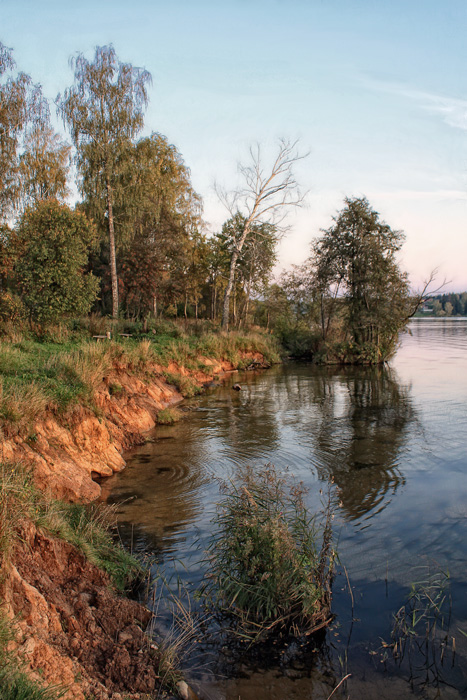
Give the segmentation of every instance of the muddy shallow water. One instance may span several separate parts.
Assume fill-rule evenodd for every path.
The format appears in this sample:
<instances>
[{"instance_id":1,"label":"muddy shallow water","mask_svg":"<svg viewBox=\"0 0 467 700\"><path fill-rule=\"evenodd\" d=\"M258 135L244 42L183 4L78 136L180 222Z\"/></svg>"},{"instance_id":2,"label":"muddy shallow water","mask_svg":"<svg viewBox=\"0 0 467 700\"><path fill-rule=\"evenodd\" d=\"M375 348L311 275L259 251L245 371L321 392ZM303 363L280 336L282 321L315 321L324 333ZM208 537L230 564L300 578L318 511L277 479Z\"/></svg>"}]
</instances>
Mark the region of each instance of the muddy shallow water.
<instances>
[{"instance_id":1,"label":"muddy shallow water","mask_svg":"<svg viewBox=\"0 0 467 700\"><path fill-rule=\"evenodd\" d=\"M334 623L321 638L303 645L290 640L278 648L243 654L226 643L224 650L200 644L187 663L203 697L242 700L327 698L343 677L352 674L332 696L359 699L426 697L467 698L467 544L467 319L414 319L395 358L384 368L321 368L306 364L287 364L265 372L236 375L205 395L185 403L184 419L175 426L156 428L153 441L129 453L127 469L103 483L104 498L117 504L123 541L136 552L150 554L169 580L194 590L205 574L199 561L219 494L217 478L231 479L242 464L261 465L271 461L279 469L288 469L308 486L310 508L320 508L320 489L331 483L340 564L333 585ZM395 613L405 604L412 584L448 573L444 619L434 645L407 646L402 663L395 661L389 646ZM232 392L231 382L240 381L243 391Z\"/></svg>"}]
</instances>

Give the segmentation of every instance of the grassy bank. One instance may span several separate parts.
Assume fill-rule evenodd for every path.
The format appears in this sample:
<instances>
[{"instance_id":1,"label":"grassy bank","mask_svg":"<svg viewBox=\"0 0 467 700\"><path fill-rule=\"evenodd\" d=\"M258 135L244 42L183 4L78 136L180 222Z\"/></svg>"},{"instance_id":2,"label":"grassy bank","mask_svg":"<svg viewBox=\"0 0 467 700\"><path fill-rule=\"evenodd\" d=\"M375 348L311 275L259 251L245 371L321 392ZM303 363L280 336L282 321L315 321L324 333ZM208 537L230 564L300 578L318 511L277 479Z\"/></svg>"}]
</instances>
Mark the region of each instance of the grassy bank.
<instances>
[{"instance_id":1,"label":"grassy bank","mask_svg":"<svg viewBox=\"0 0 467 700\"><path fill-rule=\"evenodd\" d=\"M103 379L115 368L127 371L143 379L158 369L169 383L174 384L185 397L197 392L189 376L179 371L181 367L190 374L209 372L208 362L213 360L229 362L235 369L244 369L252 362L248 354L260 353L268 365L279 361L278 345L272 336L260 332L246 334L238 333L222 334L197 325L187 327L165 321L146 332L141 329L140 324L120 323L95 327L87 320L68 327L58 326L38 335L30 331L7 328L0 340L0 423L16 430L29 426L39 415L48 410L61 415L76 405L84 405L99 413L95 401L95 394ZM106 328L110 329L112 340L95 340L92 335L102 335ZM109 386L110 392L119 393L118 382Z\"/></svg>"},{"instance_id":2,"label":"grassy bank","mask_svg":"<svg viewBox=\"0 0 467 700\"><path fill-rule=\"evenodd\" d=\"M109 587L109 595L115 595L128 589L142 574L141 566L133 557L114 541L109 531L112 520L110 510L63 503L49 498L35 487L30 474L19 465L2 465L0 467L0 588L3 602L0 608L0 697L4 700L41 699L52 700L61 696L60 689L34 681L26 671L27 665L19 651L24 643L24 635L20 625L34 605L30 582L27 587L28 596L25 600L22 610L13 617L10 603L13 595L16 599L22 595L22 588L12 575L12 571L21 571L21 561L24 556L25 533L35 531L35 542L41 537L48 537L47 543L53 542L54 557L61 544L73 546L66 551L68 556L74 550L83 555L88 562L105 572L103 580ZM30 567L31 580L52 576L54 567L61 565L49 560L46 572ZM44 604L41 602L41 615L44 616ZM62 623L65 630L66 625L64 618Z\"/></svg>"},{"instance_id":3,"label":"grassy bank","mask_svg":"<svg viewBox=\"0 0 467 700\"><path fill-rule=\"evenodd\" d=\"M20 467L4 465L0 469L0 581L3 603L0 613L0 697L4 700L27 698L54 698L57 694L53 688L44 690L29 678L30 670L42 672L39 662L21 661L16 648L40 645L53 655L55 642L43 639L44 630L36 629L23 610L30 610L28 601L11 612L19 600L15 587L34 592L33 597L48 599L49 613L57 626L56 634L61 640L60 657L75 669L77 656L72 644L81 644L79 652L86 661L83 672L87 685L86 697L96 695L94 685L105 682L105 670L99 664L116 650L108 698L118 687L123 696L144 681L140 697L162 697L159 678L163 664L153 646L131 622L134 611L128 607L126 627L112 629L107 638L99 640L98 652L91 652L97 642L96 634L86 641L89 625L80 615L96 616L95 603L87 602L83 609L74 607L83 585L94 590L83 594L93 600L106 600L105 621L120 621L127 603L117 603L115 595L127 588L140 571L134 559L114 543L107 530L107 514L103 508L66 503L50 498L35 487L33 474ZM99 319L100 327L94 327L92 319L45 330L3 326L0 341L0 427L5 443L24 444L40 454L45 437L34 434L40 421L48 417L68 431L74 431L72 416L84 409L103 423L109 418L102 411L102 396L106 397L106 408L125 398L125 389L135 378L147 385L160 380L175 385L183 396L192 396L213 376L213 368L245 369L249 366L266 366L280 360L277 343L270 335L257 332L221 334L206 326L162 322L148 329L139 324L117 323ZM128 655L136 654L143 646L146 667L133 678L120 663ZM178 419L177 409L167 408L160 412L160 423L171 423ZM45 686L54 685L53 669L49 675L44 671ZM64 590L72 596L67 601L55 600ZM107 624L96 618L94 624L99 631ZM107 599L102 590L109 587L115 592ZM94 339L95 335L105 336L110 331L111 339ZM41 588L42 578L48 584ZM82 672L74 670L77 679Z\"/></svg>"}]
</instances>

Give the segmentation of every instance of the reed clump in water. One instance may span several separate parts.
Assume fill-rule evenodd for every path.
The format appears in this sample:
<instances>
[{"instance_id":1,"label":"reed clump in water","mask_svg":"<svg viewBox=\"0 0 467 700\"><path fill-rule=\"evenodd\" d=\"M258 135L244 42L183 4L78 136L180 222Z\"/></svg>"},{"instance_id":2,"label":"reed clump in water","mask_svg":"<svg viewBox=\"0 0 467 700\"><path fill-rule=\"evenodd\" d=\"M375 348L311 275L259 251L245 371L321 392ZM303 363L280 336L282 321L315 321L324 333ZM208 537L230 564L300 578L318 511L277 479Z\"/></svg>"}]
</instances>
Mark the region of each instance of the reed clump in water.
<instances>
[{"instance_id":1,"label":"reed clump in water","mask_svg":"<svg viewBox=\"0 0 467 700\"><path fill-rule=\"evenodd\" d=\"M251 468L245 469L239 480L222 486L223 496L214 519L215 529L208 551L210 573L202 592L210 604L232 623L231 628L237 634L252 641L257 641L272 632L311 634L330 623L331 585L335 557L331 525L332 517L329 500L324 512L324 522L319 529L315 517L310 514L304 503L305 488L288 475L280 475L272 465L267 465L257 473Z\"/></svg>"}]
</instances>

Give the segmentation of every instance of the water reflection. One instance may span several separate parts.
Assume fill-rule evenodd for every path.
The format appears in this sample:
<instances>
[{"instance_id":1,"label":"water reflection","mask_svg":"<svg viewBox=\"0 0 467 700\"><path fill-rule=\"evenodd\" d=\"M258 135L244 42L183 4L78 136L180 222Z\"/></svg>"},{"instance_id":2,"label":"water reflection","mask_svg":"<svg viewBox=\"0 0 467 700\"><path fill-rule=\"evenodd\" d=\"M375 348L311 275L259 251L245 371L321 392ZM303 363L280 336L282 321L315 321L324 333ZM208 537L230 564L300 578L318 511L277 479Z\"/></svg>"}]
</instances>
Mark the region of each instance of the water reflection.
<instances>
[{"instance_id":1,"label":"water reflection","mask_svg":"<svg viewBox=\"0 0 467 700\"><path fill-rule=\"evenodd\" d=\"M108 503L117 504L119 527L124 542L134 550L149 550L154 554L173 552L180 537L187 528L200 517L203 511L200 489L206 481L206 476L201 468L200 457L193 450L193 444L187 439L177 439L177 430L160 428L156 439L137 449L128 461L128 465L125 471L102 484L102 496Z\"/></svg>"},{"instance_id":2,"label":"water reflection","mask_svg":"<svg viewBox=\"0 0 467 700\"><path fill-rule=\"evenodd\" d=\"M372 653L390 633L392 616L404 603L412 582L419 579L413 566L435 560L452 575L453 627L467 633L465 561L467 539L465 457L467 450L467 322L424 321L412 324L412 335L406 335L394 362L397 372L388 368L321 368L310 365L281 366L262 374L234 378L242 384L242 392L233 392L228 384L189 403L193 409L188 418L172 428L157 428L155 443L134 451L126 470L104 484L104 494L118 504L120 518L129 533L133 527L141 549L162 553L166 569L174 559L194 586L203 572L196 568L195 542L209 533L211 516L218 498L217 478L230 479L241 465L273 462L279 470L287 467L310 488L310 506L319 505L319 485L333 478L342 506L335 521L339 539L339 557L348 572L356 606L351 610L346 576L338 572L333 589L333 608L339 628L328 630L321 650L268 659L233 659L226 654L219 672L229 677L210 683L207 675L204 696L217 699L294 700L327 698L344 674L341 659L345 659L352 677L343 696L383 700L414 697L401 669L383 665ZM462 691L443 689L443 697L465 697L465 677L450 669L449 683ZM457 666L467 668L467 636L456 634ZM348 628L352 628L352 638L348 646Z\"/></svg>"},{"instance_id":3,"label":"water reflection","mask_svg":"<svg viewBox=\"0 0 467 700\"><path fill-rule=\"evenodd\" d=\"M390 496L406 481L400 467L400 455L416 417L409 387L401 385L394 371L385 366L373 368L325 368L315 375L315 380L312 384L313 402L318 408L321 417L316 434L316 454L320 457L315 466L321 479L332 480L337 485L343 513L351 520L358 519L372 510L372 516L388 504Z\"/></svg>"}]
</instances>

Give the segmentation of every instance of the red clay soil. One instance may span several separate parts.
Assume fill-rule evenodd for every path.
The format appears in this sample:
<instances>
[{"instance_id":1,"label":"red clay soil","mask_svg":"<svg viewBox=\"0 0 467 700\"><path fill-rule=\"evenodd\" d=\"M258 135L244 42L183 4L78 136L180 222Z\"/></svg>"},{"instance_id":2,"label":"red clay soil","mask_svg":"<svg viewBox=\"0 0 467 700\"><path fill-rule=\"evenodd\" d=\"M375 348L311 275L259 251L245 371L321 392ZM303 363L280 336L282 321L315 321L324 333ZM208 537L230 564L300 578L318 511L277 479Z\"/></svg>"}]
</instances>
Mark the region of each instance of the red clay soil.
<instances>
[{"instance_id":1,"label":"red clay soil","mask_svg":"<svg viewBox=\"0 0 467 700\"><path fill-rule=\"evenodd\" d=\"M17 546L8 565L0 561L2 572L0 591L3 607L10 619L16 618L17 641L13 645L34 677L48 684L62 684L67 687L65 698L72 700L122 700L126 698L142 698L155 692L159 698L158 652L144 631L152 615L136 602L117 596L110 588L108 577L85 559L81 553L69 544L37 530L32 523L22 523ZM95 400L100 416L85 407L77 407L64 416L49 413L38 418L30 432L34 439L20 434L6 434L2 444L1 461L21 462L32 467L37 486L62 500L90 502L100 495L100 487L92 478L97 475L108 476L125 467L122 451L144 440L143 434L155 425L160 410L181 400L182 396L163 379L161 368L153 367L150 379L145 382L116 366L110 377L103 378ZM206 372L194 374L174 365L168 370L190 376L202 386L218 375L234 368L229 363L205 360ZM247 357L260 362L261 355L249 353ZM121 387L116 396L111 388L117 384Z\"/></svg>"},{"instance_id":2,"label":"red clay soil","mask_svg":"<svg viewBox=\"0 0 467 700\"><path fill-rule=\"evenodd\" d=\"M95 401L99 414L81 406L75 407L64 416L57 416L51 411L39 417L27 434L9 434L5 429L1 449L1 460L5 462L20 462L32 467L36 483L41 489L49 492L53 497L72 502L91 502L100 496L101 488L94 480L95 476L110 476L126 467L121 452L144 441L144 434L156 425L158 413L164 408L179 402L183 398L176 388L165 381L160 367L154 366L144 382L124 369L115 367L110 376L104 377L95 397ZM200 387L208 383L216 376L233 368L232 364L205 359L205 363L209 368L209 373L191 373L173 363L168 370L184 376L189 375ZM112 387L118 384L120 388L118 394L112 393Z\"/></svg>"},{"instance_id":3,"label":"red clay soil","mask_svg":"<svg viewBox=\"0 0 467 700\"><path fill-rule=\"evenodd\" d=\"M66 699L81 700L91 697L97 700L120 700L124 698L141 698L158 690L159 685L157 649L143 632L151 618L151 613L136 602L118 596L111 590L107 575L88 562L82 554L69 544L37 530L32 523L21 524L20 542L14 553L8 576L2 586L4 609L11 619L16 618L17 639L14 646L32 676L46 684L59 684L67 687Z\"/></svg>"}]
</instances>

